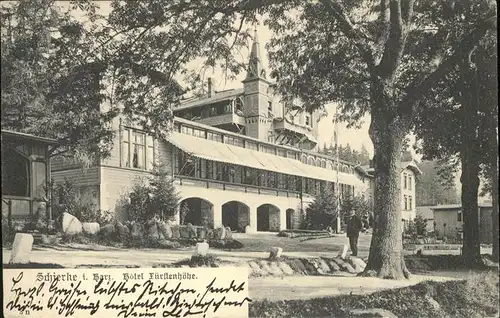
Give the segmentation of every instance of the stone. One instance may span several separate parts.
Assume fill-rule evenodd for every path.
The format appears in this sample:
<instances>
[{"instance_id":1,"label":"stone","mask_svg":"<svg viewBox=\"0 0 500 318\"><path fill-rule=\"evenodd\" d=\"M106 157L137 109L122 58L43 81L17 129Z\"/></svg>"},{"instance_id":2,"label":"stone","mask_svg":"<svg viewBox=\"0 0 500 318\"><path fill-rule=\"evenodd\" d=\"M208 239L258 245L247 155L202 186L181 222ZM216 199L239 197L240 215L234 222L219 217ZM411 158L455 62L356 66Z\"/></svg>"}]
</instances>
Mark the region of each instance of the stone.
<instances>
[{"instance_id":1,"label":"stone","mask_svg":"<svg viewBox=\"0 0 500 318\"><path fill-rule=\"evenodd\" d=\"M287 260L287 264L293 269L295 273L300 274L307 274L307 272L306 268L302 262L298 259L289 259L291 260Z\"/></svg>"},{"instance_id":2,"label":"stone","mask_svg":"<svg viewBox=\"0 0 500 318\"><path fill-rule=\"evenodd\" d=\"M268 274L266 271L262 270L260 266L255 262L252 261L248 263L249 267L250 267L251 273L254 276L260 277L263 276L267 276Z\"/></svg>"},{"instance_id":3,"label":"stone","mask_svg":"<svg viewBox=\"0 0 500 318\"><path fill-rule=\"evenodd\" d=\"M252 230L250 226L248 225L246 226L245 227L244 232L247 233L251 234L252 232Z\"/></svg>"},{"instance_id":4,"label":"stone","mask_svg":"<svg viewBox=\"0 0 500 318\"><path fill-rule=\"evenodd\" d=\"M100 230L100 225L96 222L83 222L82 225L83 232L87 234L94 235L98 234Z\"/></svg>"},{"instance_id":5,"label":"stone","mask_svg":"<svg viewBox=\"0 0 500 318\"><path fill-rule=\"evenodd\" d=\"M284 262L280 262L277 264L280 270L286 275L292 275L294 274L294 270L288 264Z\"/></svg>"},{"instance_id":6,"label":"stone","mask_svg":"<svg viewBox=\"0 0 500 318\"><path fill-rule=\"evenodd\" d=\"M131 229L131 235L132 239L137 240L138 240L142 239L144 235L143 233L143 229L140 223L133 223Z\"/></svg>"},{"instance_id":7,"label":"stone","mask_svg":"<svg viewBox=\"0 0 500 318\"><path fill-rule=\"evenodd\" d=\"M207 237L207 229L204 227L198 227L197 230L197 236L198 240L205 240Z\"/></svg>"},{"instance_id":8,"label":"stone","mask_svg":"<svg viewBox=\"0 0 500 318\"><path fill-rule=\"evenodd\" d=\"M178 225L173 225L171 226L172 234L172 238L175 239L179 239L180 237L180 226Z\"/></svg>"},{"instance_id":9,"label":"stone","mask_svg":"<svg viewBox=\"0 0 500 318\"><path fill-rule=\"evenodd\" d=\"M193 256L205 256L208 254L209 250L209 244L205 242L201 242L203 243L197 243L195 249Z\"/></svg>"},{"instance_id":10,"label":"stone","mask_svg":"<svg viewBox=\"0 0 500 318\"><path fill-rule=\"evenodd\" d=\"M267 273L271 274L272 273L272 269L269 266L269 262L265 261L266 260L262 260L258 263L260 267L260 268Z\"/></svg>"},{"instance_id":11,"label":"stone","mask_svg":"<svg viewBox=\"0 0 500 318\"><path fill-rule=\"evenodd\" d=\"M226 234L224 239L227 240L231 240L233 239L232 234L231 228L230 227L226 227L225 230L225 232Z\"/></svg>"},{"instance_id":12,"label":"stone","mask_svg":"<svg viewBox=\"0 0 500 318\"><path fill-rule=\"evenodd\" d=\"M283 249L279 247L271 247L270 249L270 253L269 258L272 259L276 259L281 257Z\"/></svg>"},{"instance_id":13,"label":"stone","mask_svg":"<svg viewBox=\"0 0 500 318\"><path fill-rule=\"evenodd\" d=\"M323 273L328 273L330 272L330 268L325 260L321 259L319 259L318 262L318 268L322 270Z\"/></svg>"},{"instance_id":14,"label":"stone","mask_svg":"<svg viewBox=\"0 0 500 318\"><path fill-rule=\"evenodd\" d=\"M338 258L339 257L343 259L345 259L347 255L348 249L348 245L345 245L344 243L342 251L338 254Z\"/></svg>"},{"instance_id":15,"label":"stone","mask_svg":"<svg viewBox=\"0 0 500 318\"><path fill-rule=\"evenodd\" d=\"M130 232L129 228L120 222L117 222L116 225L116 231L118 235L118 237L122 240L127 238L130 236Z\"/></svg>"},{"instance_id":16,"label":"stone","mask_svg":"<svg viewBox=\"0 0 500 318\"><path fill-rule=\"evenodd\" d=\"M99 234L106 238L111 238L116 233L116 229L114 225L112 224L108 224L101 227L100 228Z\"/></svg>"},{"instance_id":17,"label":"stone","mask_svg":"<svg viewBox=\"0 0 500 318\"><path fill-rule=\"evenodd\" d=\"M281 270L276 262L270 262L269 265L270 274L271 274L275 276L281 276L283 275L283 271L281 271Z\"/></svg>"},{"instance_id":18,"label":"stone","mask_svg":"<svg viewBox=\"0 0 500 318\"><path fill-rule=\"evenodd\" d=\"M355 317L374 317L393 318L397 318L397 316L393 314L393 313L389 311L384 309L373 308L371 309L357 309L351 310L350 315L350 316Z\"/></svg>"},{"instance_id":19,"label":"stone","mask_svg":"<svg viewBox=\"0 0 500 318\"><path fill-rule=\"evenodd\" d=\"M329 260L328 263L331 272L337 272L341 270L339 265L334 261L333 260Z\"/></svg>"},{"instance_id":20,"label":"stone","mask_svg":"<svg viewBox=\"0 0 500 318\"><path fill-rule=\"evenodd\" d=\"M339 266L341 270L352 274L356 273L355 269L347 262L342 259L339 257L337 258L334 259L334 260Z\"/></svg>"},{"instance_id":21,"label":"stone","mask_svg":"<svg viewBox=\"0 0 500 318\"><path fill-rule=\"evenodd\" d=\"M197 237L197 231L196 227L189 223L188 226L187 224L189 238L194 239L198 238Z\"/></svg>"},{"instance_id":22,"label":"stone","mask_svg":"<svg viewBox=\"0 0 500 318\"><path fill-rule=\"evenodd\" d=\"M181 238L185 238L185 239L189 238L189 231L187 226L183 225L179 226L180 239Z\"/></svg>"},{"instance_id":23,"label":"stone","mask_svg":"<svg viewBox=\"0 0 500 318\"><path fill-rule=\"evenodd\" d=\"M10 260L9 263L14 264L28 264L30 261L30 256L34 240L34 237L30 234L20 233L16 233L12 247Z\"/></svg>"},{"instance_id":24,"label":"stone","mask_svg":"<svg viewBox=\"0 0 500 318\"><path fill-rule=\"evenodd\" d=\"M159 222L158 225L158 229L159 231L162 235L164 239L168 239L172 238L173 233L172 232L171 226L168 224L163 222Z\"/></svg>"},{"instance_id":25,"label":"stone","mask_svg":"<svg viewBox=\"0 0 500 318\"><path fill-rule=\"evenodd\" d=\"M213 240L214 238L214 231L212 229L208 229L207 232L206 238L209 240Z\"/></svg>"},{"instance_id":26,"label":"stone","mask_svg":"<svg viewBox=\"0 0 500 318\"><path fill-rule=\"evenodd\" d=\"M427 294L425 297L426 300L429 305L436 311L440 311L441 307L439 303L431 296Z\"/></svg>"},{"instance_id":27,"label":"stone","mask_svg":"<svg viewBox=\"0 0 500 318\"><path fill-rule=\"evenodd\" d=\"M226 231L224 227L217 227L219 228L215 228L213 232L214 232L214 239L218 240L225 239L226 233Z\"/></svg>"},{"instance_id":28,"label":"stone","mask_svg":"<svg viewBox=\"0 0 500 318\"><path fill-rule=\"evenodd\" d=\"M51 235L43 234L41 236L41 240L42 244L49 245L53 245L58 243L60 239L59 238L59 237L55 235Z\"/></svg>"},{"instance_id":29,"label":"stone","mask_svg":"<svg viewBox=\"0 0 500 318\"><path fill-rule=\"evenodd\" d=\"M305 273L309 275L314 275L318 272L317 271L314 265L307 259L300 259L300 260L305 268Z\"/></svg>"},{"instance_id":30,"label":"stone","mask_svg":"<svg viewBox=\"0 0 500 318\"><path fill-rule=\"evenodd\" d=\"M155 241L162 239L160 236L160 233L157 225L156 222L151 222L146 224L147 232L146 230L147 236L148 238ZM164 240L164 237L163 238Z\"/></svg>"},{"instance_id":31,"label":"stone","mask_svg":"<svg viewBox=\"0 0 500 318\"><path fill-rule=\"evenodd\" d=\"M64 212L62 216L62 229L65 234L72 235L79 234L83 231L82 224L76 217L68 213Z\"/></svg>"},{"instance_id":32,"label":"stone","mask_svg":"<svg viewBox=\"0 0 500 318\"><path fill-rule=\"evenodd\" d=\"M361 259L357 257L350 256L347 260L352 266L356 272L361 272L365 269L366 265L366 263Z\"/></svg>"}]
</instances>

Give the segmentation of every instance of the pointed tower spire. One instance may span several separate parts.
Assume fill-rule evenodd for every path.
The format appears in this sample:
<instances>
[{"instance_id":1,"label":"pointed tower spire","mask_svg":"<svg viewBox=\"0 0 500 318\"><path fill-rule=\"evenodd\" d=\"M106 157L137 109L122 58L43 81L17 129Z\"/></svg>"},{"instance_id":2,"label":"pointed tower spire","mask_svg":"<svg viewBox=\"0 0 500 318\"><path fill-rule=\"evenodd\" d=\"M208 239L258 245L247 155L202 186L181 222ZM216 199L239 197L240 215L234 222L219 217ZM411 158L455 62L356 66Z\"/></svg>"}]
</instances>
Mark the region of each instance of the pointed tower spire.
<instances>
[{"instance_id":1,"label":"pointed tower spire","mask_svg":"<svg viewBox=\"0 0 500 318\"><path fill-rule=\"evenodd\" d=\"M246 79L250 79L265 78L265 72L263 72L262 61L261 59L260 48L258 37L257 25L255 25L254 32L253 43L251 48Z\"/></svg>"}]
</instances>

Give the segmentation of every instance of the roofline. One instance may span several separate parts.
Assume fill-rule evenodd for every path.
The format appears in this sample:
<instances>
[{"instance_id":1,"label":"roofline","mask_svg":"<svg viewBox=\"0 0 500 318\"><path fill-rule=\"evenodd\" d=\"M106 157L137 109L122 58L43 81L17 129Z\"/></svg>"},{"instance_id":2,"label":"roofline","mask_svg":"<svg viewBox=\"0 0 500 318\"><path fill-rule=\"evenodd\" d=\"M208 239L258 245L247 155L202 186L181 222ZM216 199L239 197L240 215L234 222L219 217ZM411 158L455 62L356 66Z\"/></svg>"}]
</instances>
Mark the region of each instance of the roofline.
<instances>
[{"instance_id":1,"label":"roofline","mask_svg":"<svg viewBox=\"0 0 500 318\"><path fill-rule=\"evenodd\" d=\"M2 128L1 132L2 136L4 135L8 136L12 136L21 138L26 139L38 141L50 144L57 144L57 141L54 139L43 137L37 136L30 134L19 132L8 130L3 130Z\"/></svg>"},{"instance_id":2,"label":"roofline","mask_svg":"<svg viewBox=\"0 0 500 318\"><path fill-rule=\"evenodd\" d=\"M449 206L443 205L445 206L434 206L429 208L433 210L433 211L438 210L442 210L440 211L447 210L461 209L462 205L461 204L457 204L455 205ZM478 207L481 208L491 208L493 204L489 203L478 203Z\"/></svg>"}]
</instances>

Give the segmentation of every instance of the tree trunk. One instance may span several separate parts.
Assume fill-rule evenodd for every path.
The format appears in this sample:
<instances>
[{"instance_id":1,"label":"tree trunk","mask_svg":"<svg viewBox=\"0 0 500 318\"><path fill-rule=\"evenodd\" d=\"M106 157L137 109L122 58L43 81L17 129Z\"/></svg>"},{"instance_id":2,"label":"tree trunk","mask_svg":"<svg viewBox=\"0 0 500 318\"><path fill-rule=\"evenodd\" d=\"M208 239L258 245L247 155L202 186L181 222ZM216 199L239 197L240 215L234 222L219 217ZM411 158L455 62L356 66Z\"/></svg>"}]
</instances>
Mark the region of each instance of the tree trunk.
<instances>
[{"instance_id":1,"label":"tree trunk","mask_svg":"<svg viewBox=\"0 0 500 318\"><path fill-rule=\"evenodd\" d=\"M460 179L462 186L462 192L461 196L464 226L463 233L463 248L462 253L464 260L469 266L474 264L480 260L479 212L478 207L479 174L480 170L479 164L480 152L480 148L478 132L478 101L477 96L478 90L476 69L466 60L460 66L463 80L461 105L463 113L464 126L462 134L462 145L461 154L462 174Z\"/></svg>"},{"instance_id":2,"label":"tree trunk","mask_svg":"<svg viewBox=\"0 0 500 318\"><path fill-rule=\"evenodd\" d=\"M409 278L410 274L405 265L403 253L401 199L401 173L400 169L403 141L406 132L402 121L396 116L390 114L392 108L390 98L378 98L378 110L373 111L370 129L370 133L375 149L374 157L375 179L374 208L375 220L368 262L364 271L360 276L374 276L387 279L400 279ZM391 96L389 93L384 96Z\"/></svg>"},{"instance_id":3,"label":"tree trunk","mask_svg":"<svg viewBox=\"0 0 500 318\"><path fill-rule=\"evenodd\" d=\"M498 187L498 152L495 150L492 159L491 166L492 164L491 175L491 181L492 209L493 207L491 218L492 216L492 242L493 246L492 251L492 255L493 259L497 262L499 261L499 208L498 194L499 196ZM493 149L498 149L498 138L496 132L492 139L492 145Z\"/></svg>"}]
</instances>

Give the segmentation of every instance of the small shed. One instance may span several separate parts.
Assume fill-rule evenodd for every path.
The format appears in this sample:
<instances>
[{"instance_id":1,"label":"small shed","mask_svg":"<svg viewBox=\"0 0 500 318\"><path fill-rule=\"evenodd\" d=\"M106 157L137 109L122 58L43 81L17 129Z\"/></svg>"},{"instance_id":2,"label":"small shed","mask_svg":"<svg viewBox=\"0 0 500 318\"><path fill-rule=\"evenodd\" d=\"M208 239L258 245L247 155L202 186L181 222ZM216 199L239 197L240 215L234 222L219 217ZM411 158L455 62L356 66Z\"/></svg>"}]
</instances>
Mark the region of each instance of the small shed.
<instances>
[{"instance_id":1,"label":"small shed","mask_svg":"<svg viewBox=\"0 0 500 318\"><path fill-rule=\"evenodd\" d=\"M45 217L39 213L45 214L48 219L52 219L50 206L46 207L47 197L46 190L51 177L50 170L49 147L57 143L55 140L18 132L7 130L1 130L1 139L2 149L1 153L2 183L2 219L6 218L19 219L27 219L33 216L37 215Z\"/></svg>"}]
</instances>

